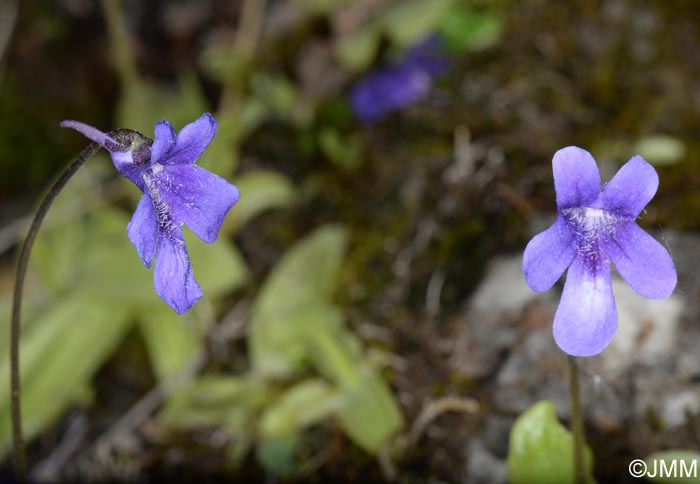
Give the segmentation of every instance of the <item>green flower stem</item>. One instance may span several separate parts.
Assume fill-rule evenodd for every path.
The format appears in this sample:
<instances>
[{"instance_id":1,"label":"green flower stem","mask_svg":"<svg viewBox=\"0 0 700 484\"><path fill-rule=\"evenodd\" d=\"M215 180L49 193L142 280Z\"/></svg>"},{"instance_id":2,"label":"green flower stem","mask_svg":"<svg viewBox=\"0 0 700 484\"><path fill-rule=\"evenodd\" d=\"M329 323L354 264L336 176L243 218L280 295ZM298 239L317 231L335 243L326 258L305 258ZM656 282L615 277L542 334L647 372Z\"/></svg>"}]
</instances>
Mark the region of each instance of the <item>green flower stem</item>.
<instances>
[{"instance_id":1,"label":"green flower stem","mask_svg":"<svg viewBox=\"0 0 700 484\"><path fill-rule=\"evenodd\" d=\"M573 435L574 467L574 482L577 484L586 484L586 476L584 456L585 435L581 407L580 394L579 375L578 366L575 357L568 355L567 357L569 369L571 408L571 423Z\"/></svg>"},{"instance_id":2,"label":"green flower stem","mask_svg":"<svg viewBox=\"0 0 700 484\"><path fill-rule=\"evenodd\" d=\"M265 16L265 12L267 0L244 0L241 9L241 17L239 21L239 28L232 47L233 52L243 65L247 65L254 60L260 43ZM239 75L227 82L224 88L218 111L221 114L229 110L235 112L239 111L243 102L243 93L248 76Z\"/></svg>"},{"instance_id":3,"label":"green flower stem","mask_svg":"<svg viewBox=\"0 0 700 484\"><path fill-rule=\"evenodd\" d=\"M131 42L122 11L121 0L102 0L103 10L108 32L116 61L116 66L122 86L128 86L137 83L139 79L133 54L131 48Z\"/></svg>"},{"instance_id":4,"label":"green flower stem","mask_svg":"<svg viewBox=\"0 0 700 484\"><path fill-rule=\"evenodd\" d=\"M245 0L242 7L241 16L238 33L235 42L235 47L239 55L246 61L254 59L260 38L265 16L264 16L266 0Z\"/></svg>"},{"instance_id":5,"label":"green flower stem","mask_svg":"<svg viewBox=\"0 0 700 484\"><path fill-rule=\"evenodd\" d=\"M89 144L69 166L53 185L39 206L33 218L26 237L20 251L15 281L11 321L10 350L10 358L11 376L10 380L11 392L11 412L15 470L20 483L26 483L26 467L24 441L21 418L20 383L20 332L21 304L24 282L31 251L43 219L56 198L66 184L85 163L89 159L100 149L100 145L94 142Z\"/></svg>"}]
</instances>

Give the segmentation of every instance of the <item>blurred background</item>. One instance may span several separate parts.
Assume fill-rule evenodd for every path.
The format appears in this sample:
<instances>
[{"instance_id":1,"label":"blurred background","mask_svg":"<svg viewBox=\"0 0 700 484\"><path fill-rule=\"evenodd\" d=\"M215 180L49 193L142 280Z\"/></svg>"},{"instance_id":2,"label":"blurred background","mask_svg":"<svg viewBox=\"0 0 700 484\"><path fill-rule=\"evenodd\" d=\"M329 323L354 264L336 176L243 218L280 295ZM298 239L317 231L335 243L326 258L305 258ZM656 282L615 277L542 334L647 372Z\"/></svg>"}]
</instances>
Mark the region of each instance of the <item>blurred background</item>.
<instances>
[{"instance_id":1,"label":"blurred background","mask_svg":"<svg viewBox=\"0 0 700 484\"><path fill-rule=\"evenodd\" d=\"M568 144L584 147L596 157L605 181L634 154L642 154L659 172L661 188L638 222L671 250L679 271L677 294L664 301L648 301L615 280L620 329L608 350L581 362L587 432L599 481L626 482L628 462L662 449L699 447L700 359L697 314L700 207L700 8L696 2L449 0L70 0L0 1L0 325L7 334L16 251L34 207L50 182L87 143L79 134L58 127L63 119L77 119L102 129L133 128L152 138L154 122L166 117L178 129L208 111L217 118L220 130L199 164L238 185L243 197L228 215L217 242L208 246L186 232L195 275L206 294L189 313L179 318L153 291L151 271L144 269L124 230L141 194L119 175L104 153L89 162L56 201L35 247L25 290L22 347L23 408L31 475L36 481L99 481L314 482L505 482L509 433L516 417L537 400L551 399L562 422L569 421L565 357L552 340L551 323L562 286L538 295L525 286L520 267L522 251L531 236L547 227L556 214L550 157ZM0 450L4 479L11 479L7 338L0 337Z\"/></svg>"}]
</instances>

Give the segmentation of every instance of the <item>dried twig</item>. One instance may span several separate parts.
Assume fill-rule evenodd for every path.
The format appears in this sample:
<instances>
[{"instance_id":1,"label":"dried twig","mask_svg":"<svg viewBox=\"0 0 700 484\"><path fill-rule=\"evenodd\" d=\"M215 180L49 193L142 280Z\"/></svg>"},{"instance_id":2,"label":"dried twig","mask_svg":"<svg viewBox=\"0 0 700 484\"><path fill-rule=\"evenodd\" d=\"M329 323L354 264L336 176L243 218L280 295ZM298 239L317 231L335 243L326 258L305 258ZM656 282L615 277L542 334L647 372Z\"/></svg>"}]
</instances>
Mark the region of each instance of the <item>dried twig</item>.
<instances>
[{"instance_id":1,"label":"dried twig","mask_svg":"<svg viewBox=\"0 0 700 484\"><path fill-rule=\"evenodd\" d=\"M423 434L427 426L436 418L443 413L449 411L473 414L478 412L480 408L479 403L475 400L470 398L450 397L445 397L430 402L424 407L414 422L409 435L409 445L415 445Z\"/></svg>"}]
</instances>

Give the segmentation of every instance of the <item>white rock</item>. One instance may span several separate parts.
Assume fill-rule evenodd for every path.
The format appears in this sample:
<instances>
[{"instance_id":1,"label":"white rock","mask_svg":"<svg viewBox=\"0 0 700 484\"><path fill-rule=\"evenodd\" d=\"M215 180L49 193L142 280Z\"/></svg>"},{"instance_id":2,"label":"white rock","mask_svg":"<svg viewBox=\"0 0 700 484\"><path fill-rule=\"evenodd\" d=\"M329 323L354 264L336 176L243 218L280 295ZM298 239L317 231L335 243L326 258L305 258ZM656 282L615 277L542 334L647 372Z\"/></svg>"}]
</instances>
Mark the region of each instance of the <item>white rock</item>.
<instances>
[{"instance_id":1,"label":"white rock","mask_svg":"<svg viewBox=\"0 0 700 484\"><path fill-rule=\"evenodd\" d=\"M613 279L613 288L618 314L618 328L610 345L600 354L605 368L610 371L621 370L633 364L655 365L674 357L679 323L684 307L683 297L675 294L666 299L656 300L647 299L634 292L625 281L616 275Z\"/></svg>"},{"instance_id":2,"label":"white rock","mask_svg":"<svg viewBox=\"0 0 700 484\"><path fill-rule=\"evenodd\" d=\"M669 427L676 427L686 423L686 412L697 414L700 409L700 398L695 390L684 390L668 396L664 399L661 416L665 424Z\"/></svg>"},{"instance_id":3,"label":"white rock","mask_svg":"<svg viewBox=\"0 0 700 484\"><path fill-rule=\"evenodd\" d=\"M470 308L472 312L479 314L501 315L507 312L520 311L526 304L537 296L526 284L522 269L522 255L497 257L489 264L485 277L472 297L470 303Z\"/></svg>"}]
</instances>

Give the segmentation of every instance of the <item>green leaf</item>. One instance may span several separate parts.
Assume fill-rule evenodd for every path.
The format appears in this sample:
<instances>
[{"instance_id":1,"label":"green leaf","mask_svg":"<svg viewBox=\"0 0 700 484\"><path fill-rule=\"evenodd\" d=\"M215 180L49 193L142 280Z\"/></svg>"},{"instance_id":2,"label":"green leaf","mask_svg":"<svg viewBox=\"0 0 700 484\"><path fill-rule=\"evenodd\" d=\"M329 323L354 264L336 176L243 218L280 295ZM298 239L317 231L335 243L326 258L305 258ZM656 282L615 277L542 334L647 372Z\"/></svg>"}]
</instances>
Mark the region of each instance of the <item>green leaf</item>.
<instances>
[{"instance_id":1,"label":"green leaf","mask_svg":"<svg viewBox=\"0 0 700 484\"><path fill-rule=\"evenodd\" d=\"M312 379L298 383L286 390L274 404L268 407L261 417L259 425L259 436L265 440L272 440L282 438L296 438L299 431L308 426L324 419L336 412L345 405L345 399L326 382L316 379Z\"/></svg>"},{"instance_id":2,"label":"green leaf","mask_svg":"<svg viewBox=\"0 0 700 484\"><path fill-rule=\"evenodd\" d=\"M41 234L37 242L37 264L44 276L60 291L72 291L77 286L84 286L122 304L130 305L137 302L150 301L153 292L152 277L144 267L126 233L126 226L129 220L126 214L111 208L103 208L93 212L89 217L79 218ZM64 273L52 268L52 263L56 265Z\"/></svg>"},{"instance_id":3,"label":"green leaf","mask_svg":"<svg viewBox=\"0 0 700 484\"><path fill-rule=\"evenodd\" d=\"M250 375L243 377L213 374L201 376L187 383L172 394L168 399L165 408L158 414L158 421L163 425L176 428L209 427L220 428L232 436L225 453L234 465L243 460L254 441L259 414L264 407L274 401L278 393L261 379Z\"/></svg>"},{"instance_id":4,"label":"green leaf","mask_svg":"<svg viewBox=\"0 0 700 484\"><path fill-rule=\"evenodd\" d=\"M302 100L297 85L286 77L258 72L251 77L250 86L252 97L258 100L266 109L268 115L288 121L298 127L305 127L309 125L313 117L313 105L307 100Z\"/></svg>"},{"instance_id":5,"label":"green leaf","mask_svg":"<svg viewBox=\"0 0 700 484\"><path fill-rule=\"evenodd\" d=\"M301 372L310 358L309 351L309 340L313 334L324 330L325 326L340 324L342 320L340 312L335 308L327 304L317 301L309 300L305 305L298 307L282 302L290 310L285 313L254 315L249 330L249 345L251 353L251 364L254 372L266 377L281 378L288 377ZM305 290L300 288L300 293Z\"/></svg>"},{"instance_id":6,"label":"green leaf","mask_svg":"<svg viewBox=\"0 0 700 484\"><path fill-rule=\"evenodd\" d=\"M363 382L360 368L363 357L359 341L348 331L342 327L342 314L335 308L329 307L328 316L324 319L328 322L317 330L309 334L305 342L308 353L316 368L325 376L338 385L344 387L353 387Z\"/></svg>"},{"instance_id":7,"label":"green leaf","mask_svg":"<svg viewBox=\"0 0 700 484\"><path fill-rule=\"evenodd\" d=\"M403 419L397 404L390 390L377 371L364 363L359 343L353 335L339 325L335 327L324 327L313 333L309 341L309 353L317 369L338 385L346 404L338 412L341 425L353 441L368 452L376 454L385 442L403 426Z\"/></svg>"},{"instance_id":8,"label":"green leaf","mask_svg":"<svg viewBox=\"0 0 700 484\"><path fill-rule=\"evenodd\" d=\"M257 73L252 77L250 86L254 95L268 106L273 114L287 119L292 113L297 103L299 96L297 87L289 80L280 76L274 76L262 73Z\"/></svg>"},{"instance_id":9,"label":"green leaf","mask_svg":"<svg viewBox=\"0 0 700 484\"><path fill-rule=\"evenodd\" d=\"M342 428L354 442L367 451L376 455L389 438L397 433L403 425L403 419L395 399L387 385L380 376L367 368L360 373L361 381L357 384L344 388L343 394L346 399L346 405L339 411L339 417Z\"/></svg>"},{"instance_id":10,"label":"green leaf","mask_svg":"<svg viewBox=\"0 0 700 484\"><path fill-rule=\"evenodd\" d=\"M510 433L509 453L507 461L509 480L512 484L529 484L535 482L542 484L565 484L574 482L573 438L569 431L560 424L557 418L553 403L549 401L540 401L532 406L517 418ZM588 483L593 483L592 471L593 465L593 456L587 445L585 449L586 473Z\"/></svg>"},{"instance_id":11,"label":"green leaf","mask_svg":"<svg viewBox=\"0 0 700 484\"><path fill-rule=\"evenodd\" d=\"M40 231L32 251L31 266L38 270L44 283L54 291L59 292L67 288L66 281L77 281L80 276L80 265L79 260L82 253L86 235L86 227L82 220L74 220L48 230Z\"/></svg>"},{"instance_id":12,"label":"green leaf","mask_svg":"<svg viewBox=\"0 0 700 484\"><path fill-rule=\"evenodd\" d=\"M145 305L138 311L140 328L146 345L151 363L157 378L161 381L182 371L202 346L201 333L189 313L181 316L176 313L168 306L163 304Z\"/></svg>"},{"instance_id":13,"label":"green leaf","mask_svg":"<svg viewBox=\"0 0 700 484\"><path fill-rule=\"evenodd\" d=\"M318 301L328 301L334 292L337 277L347 245L347 231L338 225L326 225L316 230L288 250L268 278L255 305L255 313L280 315L285 313L290 309L304 306L309 300Z\"/></svg>"},{"instance_id":14,"label":"green leaf","mask_svg":"<svg viewBox=\"0 0 700 484\"><path fill-rule=\"evenodd\" d=\"M438 30L448 50L455 52L467 50L478 50L491 46L500 40L503 32L503 20L501 16L490 12L480 12L474 11L462 5L454 5L449 10L448 14L443 17Z\"/></svg>"},{"instance_id":15,"label":"green leaf","mask_svg":"<svg viewBox=\"0 0 700 484\"><path fill-rule=\"evenodd\" d=\"M213 300L243 287L249 281L249 272L246 264L236 246L224 236L220 236L213 244L206 244L189 231L185 230L185 238L195 277L202 288L205 299ZM231 213L227 217L232 217Z\"/></svg>"},{"instance_id":16,"label":"green leaf","mask_svg":"<svg viewBox=\"0 0 700 484\"><path fill-rule=\"evenodd\" d=\"M319 229L290 249L268 278L254 307L249 336L253 371L267 377L288 377L300 372L307 362L311 362L317 371L334 383L345 403L337 412L342 428L357 444L369 452L375 453L402 426L402 417L391 392L379 375L364 362L359 341L343 327L342 313L330 303L335 281L343 256L347 239L345 231L338 227L330 226ZM288 430L299 423L291 413L292 403L284 403L281 411L265 425Z\"/></svg>"},{"instance_id":17,"label":"green leaf","mask_svg":"<svg viewBox=\"0 0 700 484\"><path fill-rule=\"evenodd\" d=\"M700 484L700 478L698 475L698 467L700 467L700 453L692 450L669 450L667 451L657 452L644 459L646 466L645 476L648 481L660 484ZM649 474L656 476L649 478Z\"/></svg>"},{"instance_id":18,"label":"green leaf","mask_svg":"<svg viewBox=\"0 0 700 484\"><path fill-rule=\"evenodd\" d=\"M657 166L661 166L673 164L678 162L685 156L686 148L683 142L676 138L668 135L658 134L644 137L635 144L634 151L643 157L650 163Z\"/></svg>"},{"instance_id":19,"label":"green leaf","mask_svg":"<svg viewBox=\"0 0 700 484\"><path fill-rule=\"evenodd\" d=\"M345 169L351 170L359 168L362 162L362 147L360 139L356 136L352 136L343 135L332 127L323 127L318 134L318 143L324 155L330 159L335 164Z\"/></svg>"},{"instance_id":20,"label":"green leaf","mask_svg":"<svg viewBox=\"0 0 700 484\"><path fill-rule=\"evenodd\" d=\"M406 0L391 7L381 18L381 24L389 38L395 43L402 47L407 47L412 45L434 31L454 0Z\"/></svg>"},{"instance_id":21,"label":"green leaf","mask_svg":"<svg viewBox=\"0 0 700 484\"><path fill-rule=\"evenodd\" d=\"M96 185L101 185L105 170L109 170L108 176L112 176L114 169L110 160L103 152L98 152L94 158L102 158L86 165L75 175L54 202L39 232L30 261L30 268L39 270L43 282L56 293L74 289L76 284L82 277L83 259L85 251L90 249L91 239L90 221L81 214L96 208L103 203L99 193L93 194Z\"/></svg>"},{"instance_id":22,"label":"green leaf","mask_svg":"<svg viewBox=\"0 0 700 484\"><path fill-rule=\"evenodd\" d=\"M121 342L130 325L131 319L124 308L90 291L84 290L70 294L47 309L23 336L21 346L22 401L23 422L26 434L30 438L52 423L72 404L85 398L85 391L94 375ZM11 433L9 403L8 363L4 357L0 363L0 455L8 451Z\"/></svg>"},{"instance_id":23,"label":"green leaf","mask_svg":"<svg viewBox=\"0 0 700 484\"><path fill-rule=\"evenodd\" d=\"M348 69L355 72L363 71L371 64L377 52L381 38L381 30L375 25L370 25L364 27L357 31L339 38L335 41L333 46L335 54L339 62Z\"/></svg>"},{"instance_id":24,"label":"green leaf","mask_svg":"<svg viewBox=\"0 0 700 484\"><path fill-rule=\"evenodd\" d=\"M236 178L235 183L241 193L241 198L231 210L225 221L223 231L233 231L241 227L257 215L267 210L278 208L289 208L297 202L298 196L295 188L286 177L274 171L258 170L245 173Z\"/></svg>"},{"instance_id":25,"label":"green leaf","mask_svg":"<svg viewBox=\"0 0 700 484\"><path fill-rule=\"evenodd\" d=\"M290 475L294 473L296 469L295 459L296 447L296 441L292 439L277 439L263 442L258 445L256 454L258 460L264 467L270 471L280 475Z\"/></svg>"},{"instance_id":26,"label":"green leaf","mask_svg":"<svg viewBox=\"0 0 700 484\"><path fill-rule=\"evenodd\" d=\"M253 370L267 375L288 376L300 370L300 364L305 358L305 350L300 344L305 338L319 327L339 319L337 311L330 307L326 301L330 298L345 249L347 236L342 228L335 226L326 226L318 230L288 250L266 281L255 304L249 329L249 340Z\"/></svg>"},{"instance_id":27,"label":"green leaf","mask_svg":"<svg viewBox=\"0 0 700 484\"><path fill-rule=\"evenodd\" d=\"M83 249L82 272L83 284L92 286L115 304L130 306L140 303L152 304L154 295L151 270L146 269L126 234L126 227L129 221L129 215L111 208L105 208L94 213L88 220L88 232Z\"/></svg>"},{"instance_id":28,"label":"green leaf","mask_svg":"<svg viewBox=\"0 0 700 484\"><path fill-rule=\"evenodd\" d=\"M219 374L201 376L187 383L173 393L158 416L158 420L163 425L176 428L209 427L219 427L227 430L239 438L249 440L255 435L258 413L276 398L277 392L261 379L250 375L241 377Z\"/></svg>"},{"instance_id":29,"label":"green leaf","mask_svg":"<svg viewBox=\"0 0 700 484\"><path fill-rule=\"evenodd\" d=\"M310 360L318 371L335 383L345 404L336 410L341 425L346 433L361 447L371 453L376 453L391 435L395 434L403 424L401 413L388 387L375 370L365 365L359 343L354 336L342 327L342 316L336 308L319 303L304 310L293 310L288 313L286 324L269 333L267 342L270 346L264 346L257 351L261 361L256 368L262 373L273 374L288 373L300 368L303 361ZM290 415L287 422L294 421Z\"/></svg>"},{"instance_id":30,"label":"green leaf","mask_svg":"<svg viewBox=\"0 0 700 484\"><path fill-rule=\"evenodd\" d=\"M257 379L220 374L200 376L175 389L158 415L157 420L161 426L171 429L188 429L201 427L218 428L231 437L225 452L233 466L239 464L246 456L254 441L258 410L274 398L275 393L265 386L261 380Z\"/></svg>"}]
</instances>

